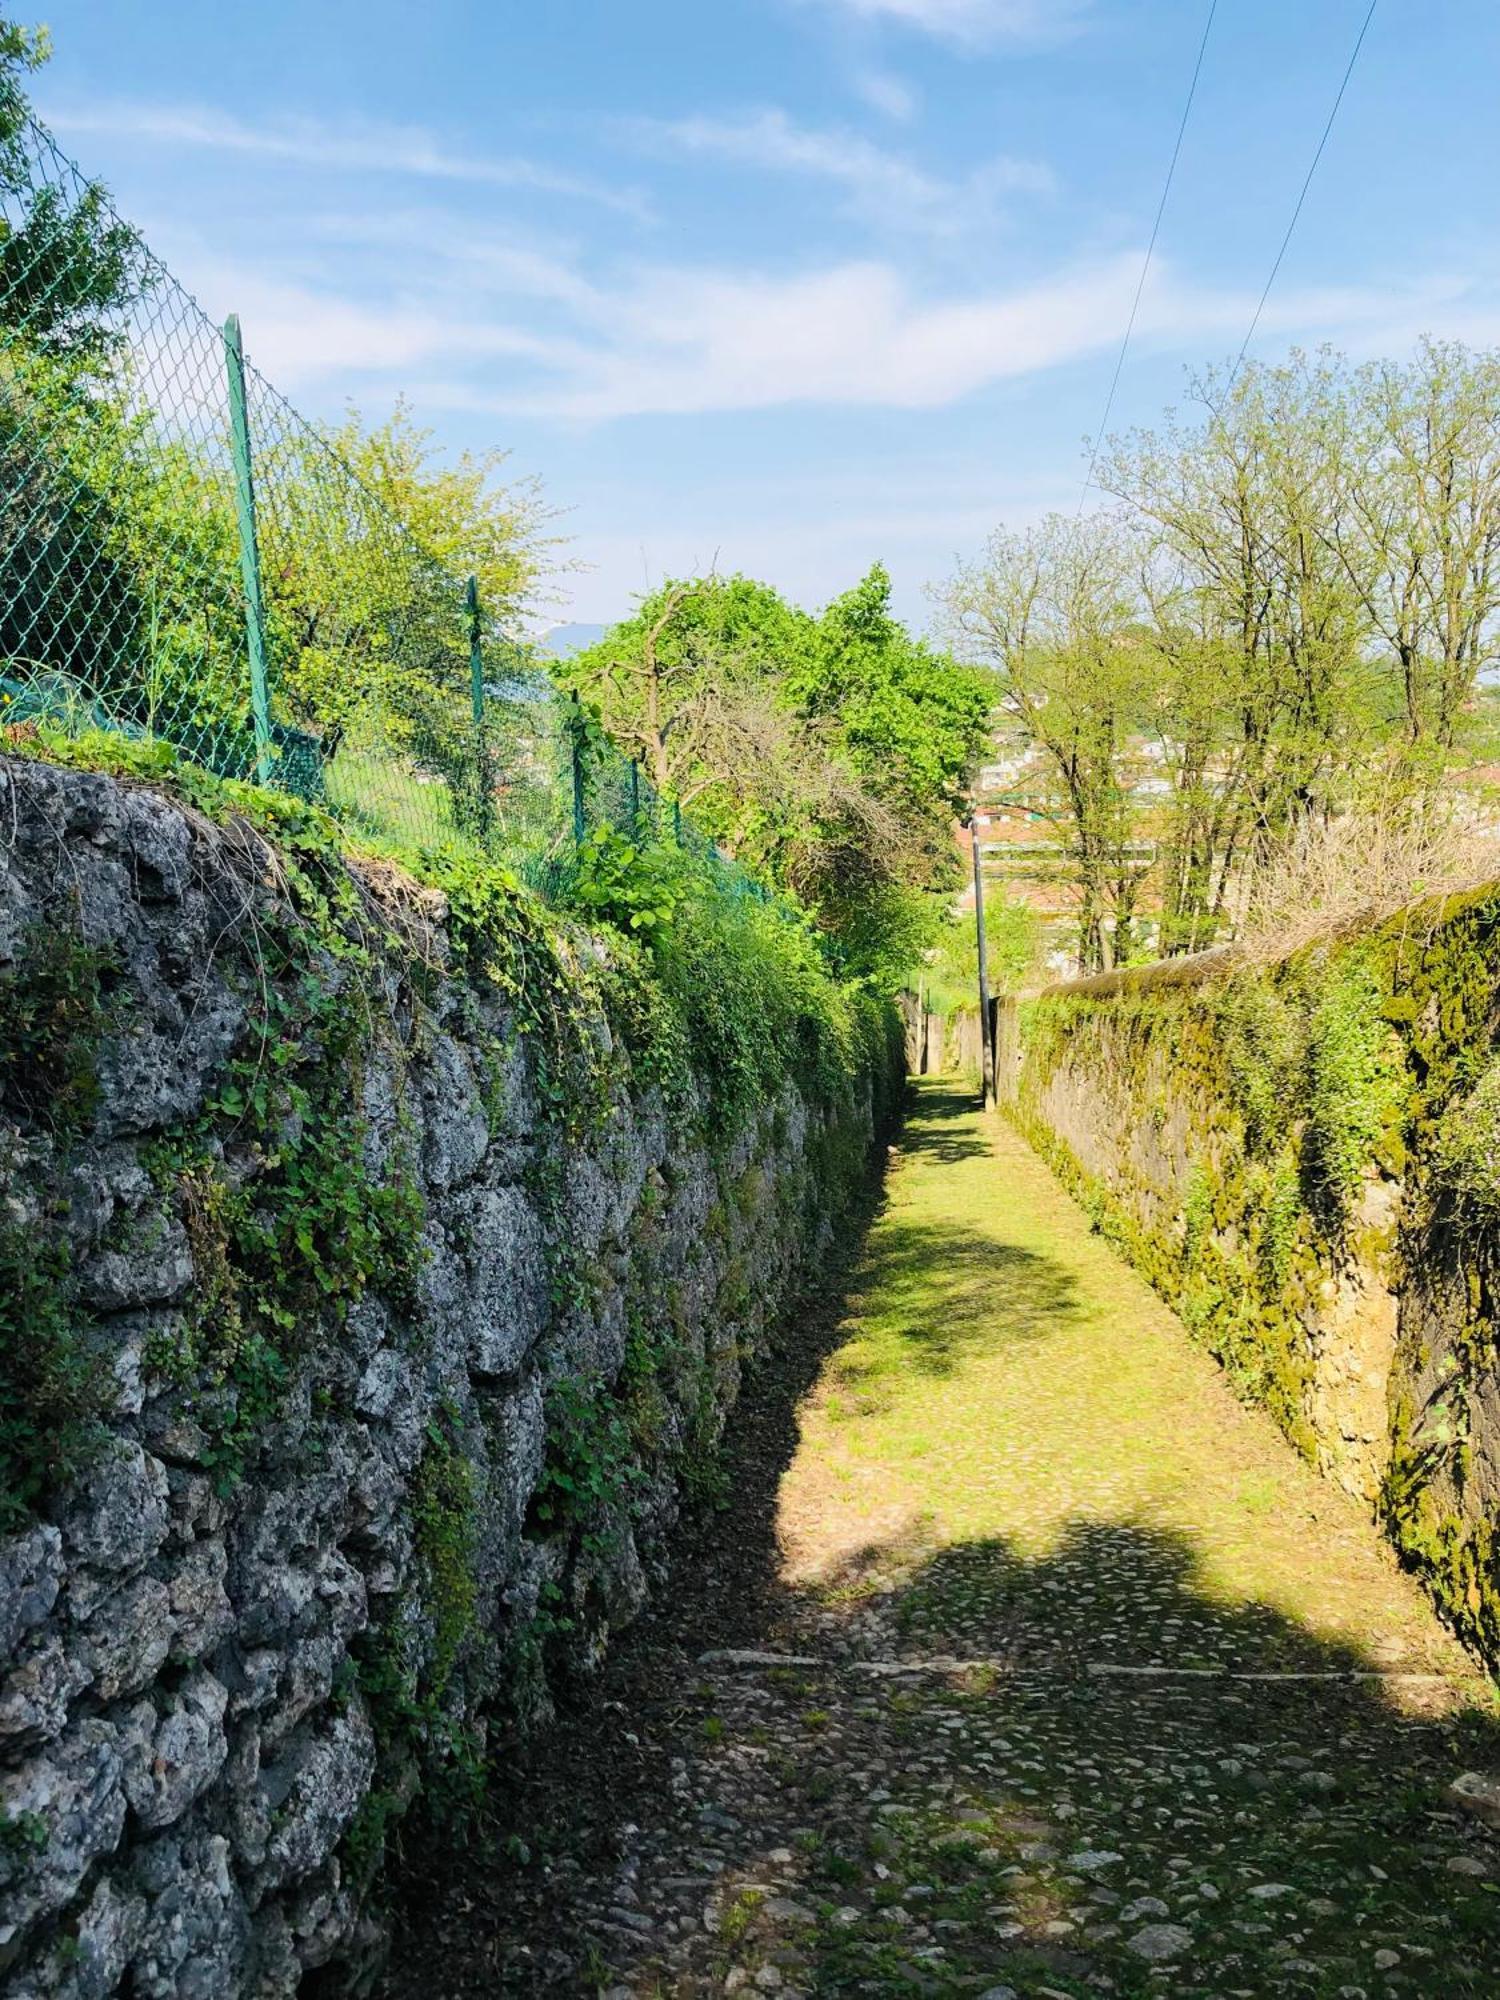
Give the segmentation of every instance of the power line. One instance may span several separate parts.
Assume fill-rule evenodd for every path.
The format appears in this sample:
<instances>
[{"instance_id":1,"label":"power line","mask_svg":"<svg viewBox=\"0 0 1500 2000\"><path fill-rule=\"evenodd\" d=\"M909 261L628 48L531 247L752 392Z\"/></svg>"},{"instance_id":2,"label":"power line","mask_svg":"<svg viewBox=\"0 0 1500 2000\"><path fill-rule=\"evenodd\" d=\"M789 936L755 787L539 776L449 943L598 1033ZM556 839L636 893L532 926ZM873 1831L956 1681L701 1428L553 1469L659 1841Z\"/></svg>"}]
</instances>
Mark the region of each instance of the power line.
<instances>
[{"instance_id":1,"label":"power line","mask_svg":"<svg viewBox=\"0 0 1500 2000\"><path fill-rule=\"evenodd\" d=\"M1080 516L1089 489L1118 387L1179 159L1204 60L1207 45L1219 0L1210 0L1207 15L1173 149L1127 323L1098 429L1095 436L1078 508Z\"/></svg>"},{"instance_id":2,"label":"power line","mask_svg":"<svg viewBox=\"0 0 1500 2000\"><path fill-rule=\"evenodd\" d=\"M1292 215L1260 297L1248 331L1225 388L1224 397L1228 396L1240 371L1289 246L1311 185L1332 130L1378 5L1378 0L1371 0L1347 63L1334 101L1300 190Z\"/></svg>"}]
</instances>

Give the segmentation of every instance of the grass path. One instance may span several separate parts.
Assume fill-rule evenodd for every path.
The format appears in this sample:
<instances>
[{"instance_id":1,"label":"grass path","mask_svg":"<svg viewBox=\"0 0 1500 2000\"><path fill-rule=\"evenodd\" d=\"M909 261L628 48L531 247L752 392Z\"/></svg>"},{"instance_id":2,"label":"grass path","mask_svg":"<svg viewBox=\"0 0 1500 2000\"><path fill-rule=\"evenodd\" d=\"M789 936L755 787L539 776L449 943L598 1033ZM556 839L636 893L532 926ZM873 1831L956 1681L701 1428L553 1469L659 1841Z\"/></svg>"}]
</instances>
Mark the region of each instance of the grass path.
<instances>
[{"instance_id":1,"label":"grass path","mask_svg":"<svg viewBox=\"0 0 1500 2000\"><path fill-rule=\"evenodd\" d=\"M1121 1529L1175 1570L1174 1587L1215 1608L1259 1604L1285 1622L1284 1647L1300 1657L1313 1641L1366 1653L1368 1664L1465 1673L1469 1664L1392 1560L1361 1509L1314 1474L1264 1416L1237 1403L1216 1364L1190 1342L1178 1320L1098 1235L1019 1136L949 1088L926 1087L856 1281L844 1339L803 1413L801 1446L782 1489L782 1535L791 1579L825 1589L877 1561L894 1574L941 1549L1004 1545L1021 1566L1066 1567L1068 1549ZM1114 1641L1071 1620L1015 1635L1022 1645L1057 1650L1076 1640L1101 1660L1183 1660L1183 1633L1164 1634L1123 1599ZM1082 1579L1091 1600L1099 1579Z\"/></svg>"},{"instance_id":2,"label":"grass path","mask_svg":"<svg viewBox=\"0 0 1500 2000\"><path fill-rule=\"evenodd\" d=\"M1446 1800L1458 1771L1500 1762L1490 1690L1440 1628L1360 1510L1312 1473L1261 1415L1242 1408L1176 1320L1112 1253L1025 1145L950 1089L922 1088L836 1334L809 1351L794 1428L744 1412L734 1509L682 1566L693 1580L622 1653L591 1721L575 1717L545 1779L517 1794L527 1858L519 1869L492 1847L462 1885L460 1917L413 1940L409 1991L603 1994L610 2000L762 1993L1084 2000L1094 1994L1341 2000L1500 1994L1500 1859L1494 1837Z\"/></svg>"}]
</instances>

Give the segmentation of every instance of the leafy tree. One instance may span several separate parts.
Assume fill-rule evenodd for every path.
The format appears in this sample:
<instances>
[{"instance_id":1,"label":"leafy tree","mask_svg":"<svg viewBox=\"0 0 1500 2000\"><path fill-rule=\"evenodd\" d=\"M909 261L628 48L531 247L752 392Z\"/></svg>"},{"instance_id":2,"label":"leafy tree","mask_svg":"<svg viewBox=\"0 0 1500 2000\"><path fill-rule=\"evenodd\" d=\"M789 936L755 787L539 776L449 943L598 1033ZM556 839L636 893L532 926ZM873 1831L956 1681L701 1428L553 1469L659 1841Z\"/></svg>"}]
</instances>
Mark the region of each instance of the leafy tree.
<instances>
[{"instance_id":1,"label":"leafy tree","mask_svg":"<svg viewBox=\"0 0 1500 2000\"><path fill-rule=\"evenodd\" d=\"M105 190L98 182L78 182L67 172L39 176L34 161L34 142L23 78L46 63L51 50L48 34L0 18L0 332L20 335L26 349L86 368L102 363L112 349L121 313L149 281L149 266L138 238L111 210Z\"/></svg>"},{"instance_id":2,"label":"leafy tree","mask_svg":"<svg viewBox=\"0 0 1500 2000\"><path fill-rule=\"evenodd\" d=\"M880 569L816 618L790 605L769 587L740 576L668 582L598 644L559 666L559 678L599 714L603 725L663 798L678 801L724 846L808 904L852 971L880 980L898 976L931 932L924 892L954 877L952 823L963 781L979 750L991 699L989 680L920 645L889 614L889 580Z\"/></svg>"},{"instance_id":3,"label":"leafy tree","mask_svg":"<svg viewBox=\"0 0 1500 2000\"><path fill-rule=\"evenodd\" d=\"M1128 958L1132 947L1132 924L1144 870L1138 861L1129 769L1133 742L1148 714L1157 656L1138 629L1132 539L1108 519L1069 520L1053 515L1033 531L992 535L981 563L961 568L943 596L950 621L959 639L997 670L1001 707L1044 752L1054 782L1046 805L1071 851L1079 892L1080 958L1088 971Z\"/></svg>"},{"instance_id":4,"label":"leafy tree","mask_svg":"<svg viewBox=\"0 0 1500 2000\"><path fill-rule=\"evenodd\" d=\"M1500 585L1500 355L1473 355L1459 344L1425 341L1410 364L1376 363L1358 372L1350 386L1352 445L1348 478L1324 528L1397 675L1406 766L1418 779L1429 778L1454 748L1479 677L1496 662Z\"/></svg>"},{"instance_id":5,"label":"leafy tree","mask_svg":"<svg viewBox=\"0 0 1500 2000\"><path fill-rule=\"evenodd\" d=\"M123 318L150 275L137 238L111 212L104 190L46 162L40 170L24 79L48 59L47 34L0 19L0 658L9 663L8 677L60 671L98 683L106 680L146 615L132 569L111 534L117 516L98 470L123 433L123 413L104 382Z\"/></svg>"},{"instance_id":6,"label":"leafy tree","mask_svg":"<svg viewBox=\"0 0 1500 2000\"><path fill-rule=\"evenodd\" d=\"M354 409L328 433L292 430L277 444L271 474L259 484L262 572L278 695L296 718L333 736L374 710L430 733L468 699L468 622L461 585L468 574L477 576L481 614L492 646L497 652L514 620L532 601L553 540L545 532L550 516L534 482L499 483L502 452L442 462L403 402L386 423L368 428Z\"/></svg>"},{"instance_id":7,"label":"leafy tree","mask_svg":"<svg viewBox=\"0 0 1500 2000\"><path fill-rule=\"evenodd\" d=\"M999 995L1018 995L1039 973L1041 927L1036 911L1000 884L988 882L985 891L986 969L990 992ZM975 1009L978 995L978 958L976 929L972 912L956 912L946 904L921 956L918 977L932 1012L945 1013Z\"/></svg>"},{"instance_id":8,"label":"leafy tree","mask_svg":"<svg viewBox=\"0 0 1500 2000\"><path fill-rule=\"evenodd\" d=\"M952 821L961 814L966 787L996 699L992 676L964 668L911 635L891 614L889 573L878 563L853 590L833 601L821 615L803 665L791 668L788 689L801 710L811 717L837 718L841 737L855 768L915 827L924 827L929 852L946 868Z\"/></svg>"},{"instance_id":9,"label":"leafy tree","mask_svg":"<svg viewBox=\"0 0 1500 2000\"><path fill-rule=\"evenodd\" d=\"M643 600L634 616L614 626L598 644L559 664L558 677L595 707L608 734L641 768L660 797L694 808L704 823L727 835L746 780L773 747L790 752L792 734L777 695L789 669L811 644L813 622L768 587L741 576L669 582Z\"/></svg>"},{"instance_id":10,"label":"leafy tree","mask_svg":"<svg viewBox=\"0 0 1500 2000\"><path fill-rule=\"evenodd\" d=\"M537 606L543 578L555 571L562 538L551 531L556 516L535 477L504 478L510 454L498 449L443 458L433 444L431 430L415 424L409 404L400 398L389 420L369 427L351 405L343 422L325 434L329 448L411 536L417 545L451 577L477 576L482 612L498 626Z\"/></svg>"},{"instance_id":11,"label":"leafy tree","mask_svg":"<svg viewBox=\"0 0 1500 2000\"><path fill-rule=\"evenodd\" d=\"M982 561L962 569L942 595L961 642L1001 671L1004 706L1049 762L1080 901L1080 960L1089 967L1130 958L1140 898L1154 893L1166 950L1194 949L1233 923L1250 881L1313 826L1354 808L1422 818L1466 737L1484 675L1500 649L1500 358L1427 342L1410 362L1354 368L1331 351L1193 380L1191 413L1113 442L1098 471L1119 509L1076 523L1056 519L1028 535L997 534ZM1131 767L1150 748L1152 784Z\"/></svg>"}]
</instances>

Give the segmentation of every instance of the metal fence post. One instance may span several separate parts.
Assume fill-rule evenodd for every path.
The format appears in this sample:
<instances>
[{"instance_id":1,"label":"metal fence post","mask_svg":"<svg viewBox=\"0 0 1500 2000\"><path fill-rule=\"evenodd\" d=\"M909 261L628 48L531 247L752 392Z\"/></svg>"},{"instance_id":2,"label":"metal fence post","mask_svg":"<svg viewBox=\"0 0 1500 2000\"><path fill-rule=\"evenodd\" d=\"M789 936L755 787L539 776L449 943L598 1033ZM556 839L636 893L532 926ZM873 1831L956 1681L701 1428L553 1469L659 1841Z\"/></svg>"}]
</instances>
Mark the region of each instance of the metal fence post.
<instances>
[{"instance_id":1,"label":"metal fence post","mask_svg":"<svg viewBox=\"0 0 1500 2000\"><path fill-rule=\"evenodd\" d=\"M469 645L472 716L475 736L477 829L481 842L487 842L491 829L493 805L491 772L485 726L485 697L481 613L477 577L470 574L465 588L465 605L469 620Z\"/></svg>"},{"instance_id":2,"label":"metal fence post","mask_svg":"<svg viewBox=\"0 0 1500 2000\"><path fill-rule=\"evenodd\" d=\"M574 845L581 846L586 832L585 790L582 738L582 711L575 693L574 698L575 725L571 733L571 759Z\"/></svg>"},{"instance_id":3,"label":"metal fence post","mask_svg":"<svg viewBox=\"0 0 1500 2000\"><path fill-rule=\"evenodd\" d=\"M258 781L269 787L274 781L274 775L263 607L241 330L237 314L229 315L223 329L240 554Z\"/></svg>"},{"instance_id":4,"label":"metal fence post","mask_svg":"<svg viewBox=\"0 0 1500 2000\"><path fill-rule=\"evenodd\" d=\"M675 797L672 802L674 835L675 843L679 848L682 844L682 817L680 803Z\"/></svg>"},{"instance_id":5,"label":"metal fence post","mask_svg":"<svg viewBox=\"0 0 1500 2000\"><path fill-rule=\"evenodd\" d=\"M639 766L637 760L632 759L629 766L631 823L633 836L639 839L640 827L640 793Z\"/></svg>"}]
</instances>

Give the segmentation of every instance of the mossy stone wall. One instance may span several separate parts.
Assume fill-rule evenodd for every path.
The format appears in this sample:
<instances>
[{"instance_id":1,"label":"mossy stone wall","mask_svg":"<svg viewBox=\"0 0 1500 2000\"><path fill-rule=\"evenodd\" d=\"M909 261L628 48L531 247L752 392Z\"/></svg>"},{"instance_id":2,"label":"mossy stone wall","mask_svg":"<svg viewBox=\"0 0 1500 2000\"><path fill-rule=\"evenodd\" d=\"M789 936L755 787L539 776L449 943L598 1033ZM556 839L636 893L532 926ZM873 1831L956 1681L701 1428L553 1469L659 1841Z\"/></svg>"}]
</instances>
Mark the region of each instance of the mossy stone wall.
<instances>
[{"instance_id":1,"label":"mossy stone wall","mask_svg":"<svg viewBox=\"0 0 1500 2000\"><path fill-rule=\"evenodd\" d=\"M450 1838L502 1760L507 1731L544 1726L558 1683L590 1670L658 1578L683 1495L714 1499L718 1446L744 1375L846 1224L901 1098L901 1033L893 1011L838 989L805 954L738 951L728 915L665 984L642 951L554 919L494 872L456 876L442 895L385 866L350 867L320 815L250 794L180 798L97 774L0 758L0 1984L17 1995L275 1996L379 1946L382 1872L417 1813L426 1839Z\"/></svg>"},{"instance_id":2,"label":"mossy stone wall","mask_svg":"<svg viewBox=\"0 0 1500 2000\"><path fill-rule=\"evenodd\" d=\"M1096 1221L1222 1363L1242 1395L1268 1409L1292 1441L1329 1476L1370 1503L1453 1625L1496 1666L1500 1659L1500 889L1486 889L1413 908L1367 935L1316 945L1265 969L1217 953L1200 968L1122 975L1052 990L1022 1009L1023 1054L1011 1114L1082 1200Z\"/></svg>"}]
</instances>

